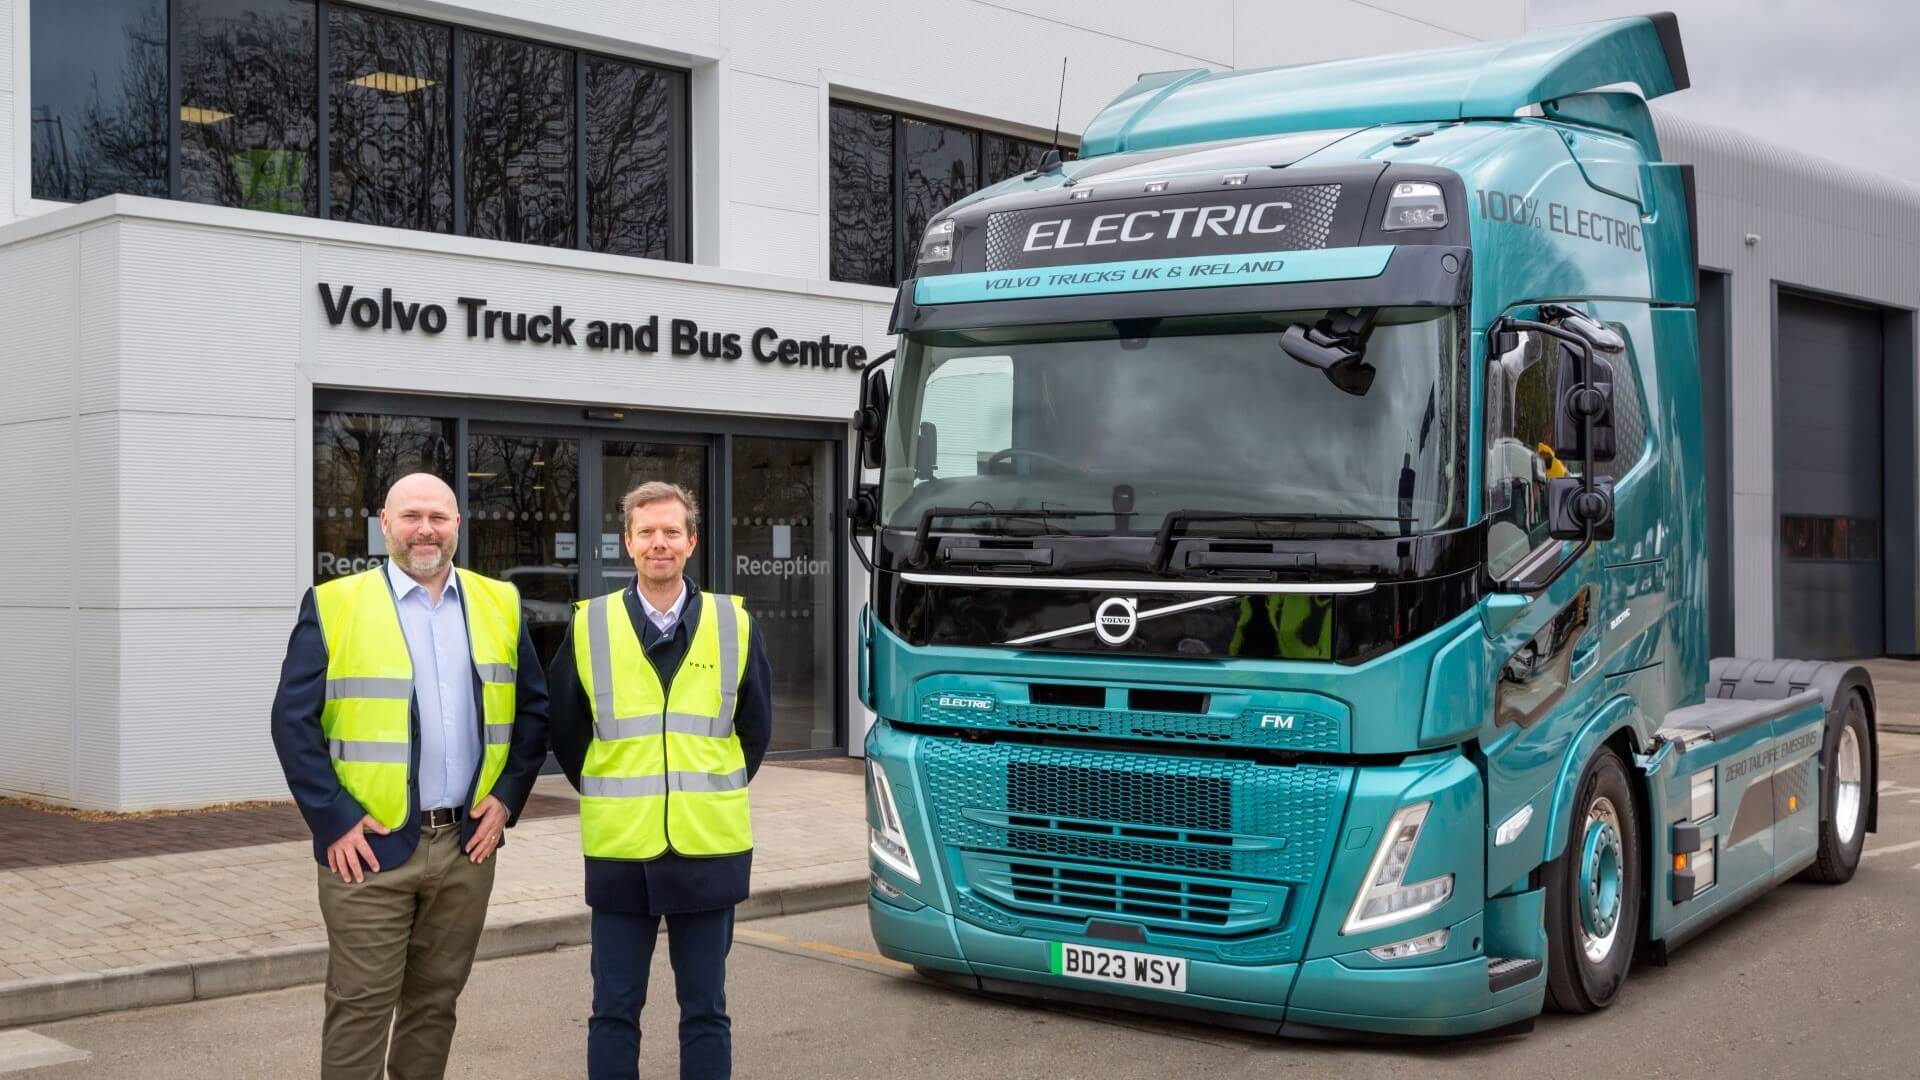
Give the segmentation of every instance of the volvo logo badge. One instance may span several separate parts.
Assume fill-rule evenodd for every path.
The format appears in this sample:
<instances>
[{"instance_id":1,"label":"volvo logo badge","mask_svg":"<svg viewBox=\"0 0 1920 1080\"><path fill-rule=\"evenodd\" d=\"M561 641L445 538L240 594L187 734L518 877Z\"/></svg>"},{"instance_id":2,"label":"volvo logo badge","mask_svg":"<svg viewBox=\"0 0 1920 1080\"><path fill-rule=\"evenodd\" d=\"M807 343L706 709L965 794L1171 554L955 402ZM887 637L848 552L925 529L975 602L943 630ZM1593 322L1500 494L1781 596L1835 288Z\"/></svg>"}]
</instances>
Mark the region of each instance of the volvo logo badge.
<instances>
[{"instance_id":1,"label":"volvo logo badge","mask_svg":"<svg viewBox=\"0 0 1920 1080\"><path fill-rule=\"evenodd\" d=\"M1111 646L1123 645L1133 637L1137 627L1137 598L1112 597L1104 601L1096 608L1094 626L1096 633L1102 641Z\"/></svg>"}]
</instances>

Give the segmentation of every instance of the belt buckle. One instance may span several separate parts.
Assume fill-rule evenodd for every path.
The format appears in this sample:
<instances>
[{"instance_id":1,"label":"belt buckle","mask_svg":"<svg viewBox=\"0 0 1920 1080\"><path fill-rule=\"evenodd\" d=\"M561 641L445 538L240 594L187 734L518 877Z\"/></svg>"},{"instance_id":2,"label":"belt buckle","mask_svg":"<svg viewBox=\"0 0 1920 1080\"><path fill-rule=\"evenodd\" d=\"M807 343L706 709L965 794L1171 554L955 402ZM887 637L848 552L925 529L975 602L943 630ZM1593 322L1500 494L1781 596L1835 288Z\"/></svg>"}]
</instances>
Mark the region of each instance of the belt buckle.
<instances>
[{"instance_id":1,"label":"belt buckle","mask_svg":"<svg viewBox=\"0 0 1920 1080\"><path fill-rule=\"evenodd\" d=\"M458 822L457 811L453 808L437 808L423 812L422 824L425 829L434 831L455 826Z\"/></svg>"}]
</instances>

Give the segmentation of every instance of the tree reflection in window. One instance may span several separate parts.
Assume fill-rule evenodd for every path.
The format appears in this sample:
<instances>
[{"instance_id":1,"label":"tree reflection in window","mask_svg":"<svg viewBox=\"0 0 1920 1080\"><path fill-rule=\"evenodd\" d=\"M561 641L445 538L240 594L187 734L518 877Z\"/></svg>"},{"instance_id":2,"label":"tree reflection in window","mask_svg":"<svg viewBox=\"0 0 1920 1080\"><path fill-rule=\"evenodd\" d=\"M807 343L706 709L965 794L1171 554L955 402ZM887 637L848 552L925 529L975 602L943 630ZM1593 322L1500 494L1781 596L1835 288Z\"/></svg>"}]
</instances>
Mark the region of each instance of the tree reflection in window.
<instances>
[{"instance_id":1,"label":"tree reflection in window","mask_svg":"<svg viewBox=\"0 0 1920 1080\"><path fill-rule=\"evenodd\" d=\"M553 246L574 246L575 190L575 147L573 108L573 52L479 33L464 34L466 99L465 131L465 191L469 235Z\"/></svg>"},{"instance_id":2,"label":"tree reflection in window","mask_svg":"<svg viewBox=\"0 0 1920 1080\"><path fill-rule=\"evenodd\" d=\"M385 558L384 546L369 543L388 488L401 477L417 471L431 472L453 485L453 421L423 417L320 411L315 416L313 470L316 583L366 568L370 560Z\"/></svg>"},{"instance_id":3,"label":"tree reflection in window","mask_svg":"<svg viewBox=\"0 0 1920 1080\"><path fill-rule=\"evenodd\" d=\"M903 124L905 173L903 180L904 232L903 266L910 271L924 230L934 214L979 188L979 133L965 129L906 118Z\"/></svg>"},{"instance_id":4,"label":"tree reflection in window","mask_svg":"<svg viewBox=\"0 0 1920 1080\"><path fill-rule=\"evenodd\" d=\"M328 9L331 212L333 219L447 233L453 229L452 163L449 110L451 32L445 27L334 5Z\"/></svg>"},{"instance_id":5,"label":"tree reflection in window","mask_svg":"<svg viewBox=\"0 0 1920 1080\"><path fill-rule=\"evenodd\" d=\"M317 204L317 179L314 169L317 129L315 4L311 0L175 0L182 82L180 124L180 195L184 200L287 213L313 215Z\"/></svg>"},{"instance_id":6,"label":"tree reflection in window","mask_svg":"<svg viewBox=\"0 0 1920 1080\"><path fill-rule=\"evenodd\" d=\"M895 240L893 202L893 114L834 103L830 113L830 193L832 218L831 277L836 280L887 286L895 283Z\"/></svg>"},{"instance_id":7,"label":"tree reflection in window","mask_svg":"<svg viewBox=\"0 0 1920 1080\"><path fill-rule=\"evenodd\" d=\"M584 57L587 101L587 193L590 249L597 251L661 259L669 256L672 159L669 148L673 130L674 74L641 65L594 57Z\"/></svg>"},{"instance_id":8,"label":"tree reflection in window","mask_svg":"<svg viewBox=\"0 0 1920 1080\"><path fill-rule=\"evenodd\" d=\"M164 197L168 188L168 74L165 0L65 0L56 4L35 5L31 15L31 181L33 197L77 202L115 193Z\"/></svg>"},{"instance_id":9,"label":"tree reflection in window","mask_svg":"<svg viewBox=\"0 0 1920 1080\"><path fill-rule=\"evenodd\" d=\"M1050 147L1046 144L835 101L830 108L831 277L836 280L891 287L912 270L919 242L930 219L950 204L986 186L1038 168ZM896 171L896 159L905 165Z\"/></svg>"}]
</instances>

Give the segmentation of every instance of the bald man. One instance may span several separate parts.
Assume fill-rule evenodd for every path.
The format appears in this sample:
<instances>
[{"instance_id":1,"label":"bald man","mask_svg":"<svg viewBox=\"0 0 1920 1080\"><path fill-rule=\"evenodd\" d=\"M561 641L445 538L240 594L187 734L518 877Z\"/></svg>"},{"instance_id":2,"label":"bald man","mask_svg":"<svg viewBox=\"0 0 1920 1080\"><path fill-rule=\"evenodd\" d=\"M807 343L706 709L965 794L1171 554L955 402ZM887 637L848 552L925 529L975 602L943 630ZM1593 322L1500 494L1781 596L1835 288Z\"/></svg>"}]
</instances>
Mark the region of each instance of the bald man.
<instances>
[{"instance_id":1,"label":"bald man","mask_svg":"<svg viewBox=\"0 0 1920 1080\"><path fill-rule=\"evenodd\" d=\"M384 566L317 585L303 599L273 706L271 732L292 794L314 836L320 908L330 938L320 1071L325 1080L424 1080L443 1076L455 1025L455 1002L468 977L483 926L503 831L516 821L546 755L548 691L513 586L452 566L461 524L453 491L436 476L417 472L393 484L379 518L389 558Z\"/></svg>"}]
</instances>

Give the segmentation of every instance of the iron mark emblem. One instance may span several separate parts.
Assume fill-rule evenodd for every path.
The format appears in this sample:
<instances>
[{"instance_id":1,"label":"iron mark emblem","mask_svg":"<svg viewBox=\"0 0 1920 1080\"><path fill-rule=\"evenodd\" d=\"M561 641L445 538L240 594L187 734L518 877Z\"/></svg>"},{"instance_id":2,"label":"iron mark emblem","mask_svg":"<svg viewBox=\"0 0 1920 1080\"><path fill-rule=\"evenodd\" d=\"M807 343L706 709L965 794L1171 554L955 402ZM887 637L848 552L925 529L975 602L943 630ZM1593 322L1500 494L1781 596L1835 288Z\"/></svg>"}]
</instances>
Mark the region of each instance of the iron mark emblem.
<instances>
[{"instance_id":1,"label":"iron mark emblem","mask_svg":"<svg viewBox=\"0 0 1920 1080\"><path fill-rule=\"evenodd\" d=\"M1094 626L1096 633L1102 641L1111 646L1123 645L1135 635L1138 621L1138 600L1131 597L1113 597L1104 601L1096 608Z\"/></svg>"}]
</instances>

